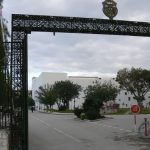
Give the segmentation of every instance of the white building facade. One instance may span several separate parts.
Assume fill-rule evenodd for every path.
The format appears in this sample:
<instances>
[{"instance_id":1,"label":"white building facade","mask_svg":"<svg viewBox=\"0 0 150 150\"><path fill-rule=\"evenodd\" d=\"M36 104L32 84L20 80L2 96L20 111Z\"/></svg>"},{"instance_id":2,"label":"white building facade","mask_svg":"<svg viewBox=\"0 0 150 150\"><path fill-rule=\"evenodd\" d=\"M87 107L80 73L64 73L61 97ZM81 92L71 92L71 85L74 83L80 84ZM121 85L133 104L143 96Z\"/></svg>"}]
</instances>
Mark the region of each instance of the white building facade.
<instances>
[{"instance_id":1,"label":"white building facade","mask_svg":"<svg viewBox=\"0 0 150 150\"><path fill-rule=\"evenodd\" d=\"M39 101L36 97L36 92L40 86L44 86L48 84L51 85L52 85L57 81L62 81L69 80L74 83L79 85L82 87L82 91L80 93L79 97L75 99L70 102L70 109L74 109L74 107L81 107L83 102L84 102L84 91L88 85L90 85L95 84L93 83L97 81L99 82L110 81L116 86L118 86L118 84L115 80L114 78L103 78L95 77L77 76L68 76L67 73L60 73L42 72L39 77L33 77L32 80L32 97L34 101L35 99L36 106L39 110L41 106L42 107ZM121 90L118 94L115 100L112 100L116 102L115 103L119 104L120 108L130 108L130 106L137 103L136 101L130 93L124 90ZM149 107L150 97L150 91L146 96L146 98L144 102L143 103L145 107ZM54 105L53 109L57 109L57 107L58 106Z\"/></svg>"}]
</instances>

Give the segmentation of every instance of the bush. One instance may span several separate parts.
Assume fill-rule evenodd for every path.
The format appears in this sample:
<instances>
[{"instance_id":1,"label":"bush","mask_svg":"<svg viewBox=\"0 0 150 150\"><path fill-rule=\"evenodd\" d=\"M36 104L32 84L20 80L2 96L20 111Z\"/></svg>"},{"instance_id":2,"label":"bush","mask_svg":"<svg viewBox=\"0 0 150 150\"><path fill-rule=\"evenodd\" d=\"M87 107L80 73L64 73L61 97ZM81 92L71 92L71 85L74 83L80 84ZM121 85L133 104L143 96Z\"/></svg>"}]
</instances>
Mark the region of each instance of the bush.
<instances>
[{"instance_id":1,"label":"bush","mask_svg":"<svg viewBox=\"0 0 150 150\"><path fill-rule=\"evenodd\" d=\"M66 106L61 105L59 108L59 111L65 111L67 109Z\"/></svg>"},{"instance_id":2,"label":"bush","mask_svg":"<svg viewBox=\"0 0 150 150\"><path fill-rule=\"evenodd\" d=\"M100 118L100 116L99 111L97 111L94 109L88 109L90 110L86 111L86 113L85 113L87 117L89 120L93 120L99 118Z\"/></svg>"},{"instance_id":3,"label":"bush","mask_svg":"<svg viewBox=\"0 0 150 150\"><path fill-rule=\"evenodd\" d=\"M81 120L87 119L86 118L86 117L85 113L81 113L80 116Z\"/></svg>"},{"instance_id":4,"label":"bush","mask_svg":"<svg viewBox=\"0 0 150 150\"><path fill-rule=\"evenodd\" d=\"M79 108L75 108L74 111L74 113L79 119L82 112L83 114L83 109Z\"/></svg>"}]
</instances>

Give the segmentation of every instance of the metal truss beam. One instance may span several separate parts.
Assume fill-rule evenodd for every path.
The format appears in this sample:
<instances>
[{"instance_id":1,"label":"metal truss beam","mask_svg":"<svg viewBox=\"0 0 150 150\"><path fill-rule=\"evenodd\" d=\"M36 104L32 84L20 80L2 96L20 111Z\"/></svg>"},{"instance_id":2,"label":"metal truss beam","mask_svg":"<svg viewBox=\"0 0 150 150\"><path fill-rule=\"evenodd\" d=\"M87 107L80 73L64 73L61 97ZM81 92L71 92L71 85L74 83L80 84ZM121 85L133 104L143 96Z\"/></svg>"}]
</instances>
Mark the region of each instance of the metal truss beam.
<instances>
[{"instance_id":1,"label":"metal truss beam","mask_svg":"<svg viewBox=\"0 0 150 150\"><path fill-rule=\"evenodd\" d=\"M25 15L13 14L12 17L12 21L13 31L24 31L28 33L32 31L55 32L60 32L77 33L106 34L121 35L140 36L150 36L150 23L144 22L127 21L117 20L95 19L97 18L85 18L69 17L49 16L29 15Z\"/></svg>"}]
</instances>

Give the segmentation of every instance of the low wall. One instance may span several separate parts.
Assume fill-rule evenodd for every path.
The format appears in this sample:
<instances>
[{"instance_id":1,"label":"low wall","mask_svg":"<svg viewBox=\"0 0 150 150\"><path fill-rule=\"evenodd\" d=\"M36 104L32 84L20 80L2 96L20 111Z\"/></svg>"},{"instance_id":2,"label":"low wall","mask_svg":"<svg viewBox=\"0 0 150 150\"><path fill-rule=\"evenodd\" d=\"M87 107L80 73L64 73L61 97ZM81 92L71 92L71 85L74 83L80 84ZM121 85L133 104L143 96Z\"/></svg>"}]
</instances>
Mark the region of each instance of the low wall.
<instances>
[{"instance_id":1,"label":"low wall","mask_svg":"<svg viewBox=\"0 0 150 150\"><path fill-rule=\"evenodd\" d=\"M8 143L9 139L9 132L8 131L3 129L2 131L0 128L0 150L8 150L9 148L9 141Z\"/></svg>"}]
</instances>

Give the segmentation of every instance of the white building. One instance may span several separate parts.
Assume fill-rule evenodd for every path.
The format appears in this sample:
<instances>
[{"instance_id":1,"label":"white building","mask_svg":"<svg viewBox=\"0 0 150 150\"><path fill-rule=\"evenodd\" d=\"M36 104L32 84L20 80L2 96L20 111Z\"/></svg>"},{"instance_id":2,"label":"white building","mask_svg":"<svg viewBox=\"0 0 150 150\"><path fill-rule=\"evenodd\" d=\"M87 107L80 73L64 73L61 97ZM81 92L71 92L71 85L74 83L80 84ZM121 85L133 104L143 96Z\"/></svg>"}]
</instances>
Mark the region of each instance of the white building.
<instances>
[{"instance_id":1,"label":"white building","mask_svg":"<svg viewBox=\"0 0 150 150\"><path fill-rule=\"evenodd\" d=\"M97 77L91 77L75 76L67 76L67 74L65 73L56 73L44 72L42 73L41 73L39 77L33 77L32 80L32 97L35 101L36 103L36 105L39 109L40 105L38 99L36 97L36 92L40 86L44 86L48 84L51 85L52 85L57 81L63 81L68 80L72 81L72 82L82 86L82 92L80 94L79 98L76 98L75 101L73 99L71 103L70 101L70 109L73 109L75 107L81 107L83 102L84 102L84 92L83 92L85 88L89 85L91 85L96 81L100 79ZM54 106L55 109L58 106Z\"/></svg>"},{"instance_id":2,"label":"white building","mask_svg":"<svg viewBox=\"0 0 150 150\"><path fill-rule=\"evenodd\" d=\"M95 77L77 76L68 76L67 73L58 73L42 72L39 77L33 77L32 80L32 98L35 100L36 104L36 105L39 109L40 105L38 100L36 97L36 91L40 86L44 86L48 84L51 85L52 85L57 81L63 81L68 80L72 81L72 82L82 86L82 91L80 94L79 98L77 98L71 102L70 103L70 109L72 109L75 107L81 107L83 102L84 102L84 92L83 92L88 85L92 85L95 81L105 82L103 81L110 81L116 86L118 86L118 84L115 80L115 78L103 78ZM121 108L130 108L131 105L136 104L137 104L136 100L132 97L134 96L129 93L129 92L123 90L119 92L115 100L114 101L121 106L119 107ZM150 101L150 93L146 95L146 99L144 102L144 106L149 106L147 105ZM56 104L54 107L55 108L57 108Z\"/></svg>"},{"instance_id":3,"label":"white building","mask_svg":"<svg viewBox=\"0 0 150 150\"><path fill-rule=\"evenodd\" d=\"M68 78L67 73L56 73L42 72L39 77L33 77L32 80L32 97L34 101L35 99L36 107L40 108L40 104L38 99L35 97L37 96L36 92L39 88L40 86L44 86L48 84L51 85L52 85L57 81L63 81L68 80Z\"/></svg>"}]
</instances>

